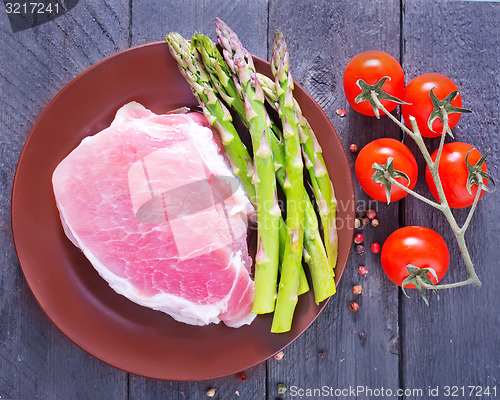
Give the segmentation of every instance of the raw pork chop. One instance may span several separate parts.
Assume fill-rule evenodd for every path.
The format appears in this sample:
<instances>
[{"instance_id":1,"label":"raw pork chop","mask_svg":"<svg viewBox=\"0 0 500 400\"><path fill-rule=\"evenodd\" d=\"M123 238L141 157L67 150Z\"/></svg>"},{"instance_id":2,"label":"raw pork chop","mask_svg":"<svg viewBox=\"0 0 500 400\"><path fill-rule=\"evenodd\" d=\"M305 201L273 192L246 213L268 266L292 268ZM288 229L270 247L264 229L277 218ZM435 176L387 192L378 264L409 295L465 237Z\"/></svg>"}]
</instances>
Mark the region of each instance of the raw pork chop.
<instances>
[{"instance_id":1,"label":"raw pork chop","mask_svg":"<svg viewBox=\"0 0 500 400\"><path fill-rule=\"evenodd\" d=\"M214 140L212 129L202 126L206 122L198 115L156 115L133 101L120 109L110 127L93 136L87 138L58 165L53 175L53 186L57 205L66 235L82 251L99 273L115 291L144 306L163 311L179 321L195 325L223 322L228 326L235 327L251 323L255 316L250 312L254 295L254 284L249 275L251 263L246 244L248 199L229 169Z\"/></svg>"}]
</instances>

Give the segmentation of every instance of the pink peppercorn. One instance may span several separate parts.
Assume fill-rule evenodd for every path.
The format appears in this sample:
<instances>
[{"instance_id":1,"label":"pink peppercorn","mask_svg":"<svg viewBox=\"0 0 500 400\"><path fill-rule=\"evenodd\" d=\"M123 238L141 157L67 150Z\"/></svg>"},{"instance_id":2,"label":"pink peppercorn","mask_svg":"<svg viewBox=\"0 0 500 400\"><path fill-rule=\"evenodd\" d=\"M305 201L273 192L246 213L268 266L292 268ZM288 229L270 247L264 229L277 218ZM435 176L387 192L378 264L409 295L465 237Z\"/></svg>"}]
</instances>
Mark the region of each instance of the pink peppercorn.
<instances>
[{"instance_id":1,"label":"pink peppercorn","mask_svg":"<svg viewBox=\"0 0 500 400\"><path fill-rule=\"evenodd\" d=\"M244 372L240 372L238 375L238 377L239 381L243 382L247 381L248 377L247 376Z\"/></svg>"},{"instance_id":2,"label":"pink peppercorn","mask_svg":"<svg viewBox=\"0 0 500 400\"><path fill-rule=\"evenodd\" d=\"M366 212L366 216L370 219L372 219L376 217L376 211L372 209L368 209Z\"/></svg>"},{"instance_id":3,"label":"pink peppercorn","mask_svg":"<svg viewBox=\"0 0 500 400\"><path fill-rule=\"evenodd\" d=\"M376 242L372 244L370 248L373 253L378 254L381 250L381 245L378 243Z\"/></svg>"},{"instance_id":4,"label":"pink peppercorn","mask_svg":"<svg viewBox=\"0 0 500 400\"><path fill-rule=\"evenodd\" d=\"M363 242L364 238L365 237L361 234L356 234L354 237L354 243L359 244L361 244Z\"/></svg>"},{"instance_id":5,"label":"pink peppercorn","mask_svg":"<svg viewBox=\"0 0 500 400\"><path fill-rule=\"evenodd\" d=\"M362 293L362 287L361 285L358 285L354 286L352 290L354 294L358 295Z\"/></svg>"},{"instance_id":6,"label":"pink peppercorn","mask_svg":"<svg viewBox=\"0 0 500 400\"><path fill-rule=\"evenodd\" d=\"M358 267L358 272L362 275L369 273L367 272L369 271L365 268L367 267L361 266Z\"/></svg>"}]
</instances>

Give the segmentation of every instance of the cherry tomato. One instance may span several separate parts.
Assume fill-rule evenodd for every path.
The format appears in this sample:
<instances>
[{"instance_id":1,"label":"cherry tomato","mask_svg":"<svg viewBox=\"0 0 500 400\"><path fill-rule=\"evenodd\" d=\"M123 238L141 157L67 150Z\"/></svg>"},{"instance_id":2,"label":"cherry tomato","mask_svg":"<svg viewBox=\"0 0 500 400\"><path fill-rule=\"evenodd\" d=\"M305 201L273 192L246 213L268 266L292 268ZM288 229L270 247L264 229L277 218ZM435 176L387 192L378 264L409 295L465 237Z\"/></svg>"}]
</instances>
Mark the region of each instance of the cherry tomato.
<instances>
[{"instance_id":1,"label":"cherry tomato","mask_svg":"<svg viewBox=\"0 0 500 400\"><path fill-rule=\"evenodd\" d=\"M388 158L392 156L394 169L404 172L410 179L409 185L405 178L395 178L398 182L412 189L416 184L418 173L417 163L411 151L402 142L389 138L381 138L373 141L368 144L359 152L355 165L355 170L356 176L363 190L372 198L376 200L386 202L387 200L384 184L373 182L372 177L374 173L372 166L374 163L381 164L385 164ZM405 197L408 193L392 184L390 200L395 201Z\"/></svg>"},{"instance_id":2,"label":"cherry tomato","mask_svg":"<svg viewBox=\"0 0 500 400\"><path fill-rule=\"evenodd\" d=\"M473 165L482 157L481 153L472 146L468 144L460 142L451 142L443 146L442 154L440 159L438 171L442 184L444 193L451 208L460 208L471 207L478 189L478 185L473 185L471 189L472 195L467 191L466 184L468 177L468 172L465 160L467 153L473 149L468 158L469 163ZM426 167L425 178L430 191L434 198L439 201L437 190L428 167ZM433 161L435 161L437 154L437 149L431 156ZM484 162L481 169L487 173L486 165ZM482 182L486 185L488 181L485 177ZM480 198L484 195L484 191L480 194Z\"/></svg>"},{"instance_id":3,"label":"cherry tomato","mask_svg":"<svg viewBox=\"0 0 500 400\"><path fill-rule=\"evenodd\" d=\"M411 125L409 117L412 116L416 119L417 125L423 137L431 138L441 136L443 127L442 123L440 119L435 119L432 125L433 133L428 127L428 121L433 108L430 96L430 90L434 88L433 92L439 100L443 100L447 95L454 91L458 90L457 86L446 76L436 73L428 73L418 76L409 82L404 91L403 100L411 105L402 104L401 109L404 120L407 126L411 128ZM452 130L459 121L461 113L453 113L449 115L449 126ZM457 107L462 107L462 102L460 94L450 103Z\"/></svg>"},{"instance_id":4,"label":"cherry tomato","mask_svg":"<svg viewBox=\"0 0 500 400\"><path fill-rule=\"evenodd\" d=\"M449 252L446 243L440 235L431 229L417 226L411 226L398 229L388 237L383 246L381 254L381 262L384 272L391 281L400 287L402 283L409 275L406 265L410 264L420 268L433 268L438 278L437 282L431 272L426 272L431 281L435 284L443 278L449 266ZM412 288L416 288L412 283L404 287Z\"/></svg>"},{"instance_id":5,"label":"cherry tomato","mask_svg":"<svg viewBox=\"0 0 500 400\"><path fill-rule=\"evenodd\" d=\"M367 100L357 104L355 102L355 98L361 93L361 89L355 83L360 79L371 85L375 84L382 78L386 76L390 78L386 81L382 87L384 91L400 99L401 99L404 91L404 73L400 64L393 56L381 51L369 51L356 55L348 64L344 72L343 81L345 95L349 103L353 109L365 115L374 116L373 108ZM386 100L380 101L388 111L394 110L398 104L394 102Z\"/></svg>"}]
</instances>

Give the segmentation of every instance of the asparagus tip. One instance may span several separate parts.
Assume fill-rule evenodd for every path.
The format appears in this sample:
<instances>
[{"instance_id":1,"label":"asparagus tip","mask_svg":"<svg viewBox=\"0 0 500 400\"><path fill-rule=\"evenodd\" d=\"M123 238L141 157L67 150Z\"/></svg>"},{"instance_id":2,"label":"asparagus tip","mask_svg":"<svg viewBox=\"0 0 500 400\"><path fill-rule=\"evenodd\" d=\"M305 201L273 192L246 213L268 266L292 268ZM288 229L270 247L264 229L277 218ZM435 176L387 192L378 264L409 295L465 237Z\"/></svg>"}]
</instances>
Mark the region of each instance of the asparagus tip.
<instances>
[{"instance_id":1,"label":"asparagus tip","mask_svg":"<svg viewBox=\"0 0 500 400\"><path fill-rule=\"evenodd\" d=\"M265 250L262 237L261 237L259 241L258 249L256 255L255 260L256 264L259 264L264 263L269 261L269 259Z\"/></svg>"},{"instance_id":2,"label":"asparagus tip","mask_svg":"<svg viewBox=\"0 0 500 400\"><path fill-rule=\"evenodd\" d=\"M256 156L263 158L267 158L273 155L269 145L266 135L266 130L264 130L261 138L259 147L256 153Z\"/></svg>"}]
</instances>

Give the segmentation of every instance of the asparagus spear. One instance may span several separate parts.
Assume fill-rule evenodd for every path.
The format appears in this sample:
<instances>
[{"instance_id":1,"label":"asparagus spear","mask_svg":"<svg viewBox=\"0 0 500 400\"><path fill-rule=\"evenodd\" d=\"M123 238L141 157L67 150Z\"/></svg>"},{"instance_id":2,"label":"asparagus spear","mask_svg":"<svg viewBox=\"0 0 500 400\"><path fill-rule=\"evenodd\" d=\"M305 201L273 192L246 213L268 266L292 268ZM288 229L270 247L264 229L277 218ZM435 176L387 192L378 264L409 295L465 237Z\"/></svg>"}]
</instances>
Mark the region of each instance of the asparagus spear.
<instances>
[{"instance_id":1,"label":"asparagus spear","mask_svg":"<svg viewBox=\"0 0 500 400\"><path fill-rule=\"evenodd\" d=\"M242 89L237 80L233 79L232 72L211 39L204 35L200 34L195 34L191 39L191 43L201 56L205 68L211 77L212 82L225 102L233 108L247 127L249 126L245 109L244 98L240 98L240 93L243 97ZM280 219L280 268L284 253L284 246L288 239L284 221ZM301 268L300 273L298 294L300 295L309 291L309 287L304 270ZM273 158L275 157L274 144L270 143L273 154ZM276 141L276 137L271 134L271 141Z\"/></svg>"},{"instance_id":2,"label":"asparagus spear","mask_svg":"<svg viewBox=\"0 0 500 400\"><path fill-rule=\"evenodd\" d=\"M252 57L243 47L234 33L221 20L216 19L216 31L220 42L224 49L226 59L233 73L237 76L243 92L245 111L254 151L254 176L253 180L256 186L258 225L258 244L255 271L255 281L256 291L252 311L256 313L265 313L274 311L276 295L278 269L279 231L279 219L281 212L277 201L275 172L272 153L269 145L271 137L271 123L264 106L264 95L258 81L250 77L255 73Z\"/></svg>"},{"instance_id":3,"label":"asparagus spear","mask_svg":"<svg viewBox=\"0 0 500 400\"><path fill-rule=\"evenodd\" d=\"M256 203L255 187L252 182L253 170L253 162L246 147L241 140L233 124L231 115L223 103L215 99L216 93L196 51L183 37L176 33L170 33L165 37L171 52L178 63L180 71L186 79L203 110L207 119L217 130L232 166L234 174L240 179L254 207ZM280 216L280 254L283 254L287 236L286 225ZM306 293L309 289L306 275L302 269L299 290L299 294Z\"/></svg>"},{"instance_id":4,"label":"asparagus spear","mask_svg":"<svg viewBox=\"0 0 500 400\"><path fill-rule=\"evenodd\" d=\"M317 304L335 293L335 285L328 262L324 246L320 237L317 217L309 197L305 194L304 258L309 266L314 289L315 299ZM211 40L206 35L196 34L191 39L192 44L197 49L203 60L204 65L220 95L238 114L242 120L246 122L246 116L241 87L238 82L234 80L232 71ZM284 168L285 162L285 150L281 138L281 133L277 127L273 125L273 129L278 135L271 135L270 146L272 150L278 180L286 196L288 197L289 188L285 187L286 175ZM299 284L299 295L303 293L302 285L305 281L302 268ZM272 91L277 102L276 91L274 87ZM273 81L266 77L273 85ZM263 88L268 89L263 84Z\"/></svg>"},{"instance_id":5,"label":"asparagus spear","mask_svg":"<svg viewBox=\"0 0 500 400\"><path fill-rule=\"evenodd\" d=\"M218 131L229 159L233 166L233 171L240 179L251 199L253 204L255 204L255 188L251 180L251 171L253 167L249 168L251 158L245 146L242 142L232 122L232 118L230 114L223 104L216 97L214 91L202 66L197 58L197 55L183 37L175 33L172 33L166 36L166 40L169 45L172 54L179 64L180 70L190 85L195 95L203 109L207 119ZM280 230L281 241L285 244L287 236L285 225L281 218L280 224L281 232ZM304 272L302 271L302 281L301 294L307 292L309 289Z\"/></svg>"},{"instance_id":6,"label":"asparagus spear","mask_svg":"<svg viewBox=\"0 0 500 400\"><path fill-rule=\"evenodd\" d=\"M309 266L311 278L313 285L316 305L317 304L336 293L336 289L331 268L328 263L328 259L324 245L319 232L318 220L313 206L306 192L305 194L304 209L304 247L303 251L304 259ZM276 173L279 182L283 189L286 196L288 197L290 188L285 184L286 180L286 173L284 168L279 168ZM285 150L283 146L276 146L276 150L272 152L278 164L285 165Z\"/></svg>"},{"instance_id":7,"label":"asparagus spear","mask_svg":"<svg viewBox=\"0 0 500 400\"><path fill-rule=\"evenodd\" d=\"M275 75L276 92L279 93L279 114L282 122L285 151L285 165L286 177L285 186L289 188L289 195L287 199L287 214L286 223L289 239L285 245L285 256L283 262L275 311L271 331L277 333L290 331L294 312L298 299L297 292L299 277L299 270L302 258L304 222L304 200L305 190L303 180L303 166L295 108L293 102L293 81L289 69L288 54L285 41L281 32L277 31L274 39L272 64Z\"/></svg>"},{"instance_id":8,"label":"asparagus spear","mask_svg":"<svg viewBox=\"0 0 500 400\"><path fill-rule=\"evenodd\" d=\"M216 128L218 132L229 159L232 164L233 174L239 178L249 197L252 203L255 204L256 195L254 186L251 180L253 173L253 166L251 157L246 148L239 138L238 134L233 124L231 114L224 104L219 100L207 74L204 70L196 52L192 48L189 42L177 33L169 33L165 39L168 44L171 53L178 63L179 69L191 87L192 91L202 107L207 120Z\"/></svg>"},{"instance_id":9,"label":"asparagus spear","mask_svg":"<svg viewBox=\"0 0 500 400\"><path fill-rule=\"evenodd\" d=\"M338 239L335 221L337 204L333 188L322 154L322 150L309 123L303 115L299 105L294 98L295 111L297 116L299 130L299 134L306 167L308 171L318 207L323 227L324 236L329 262L332 269L332 275L337 261L338 247ZM261 74L257 74L257 77L260 82L269 104L277 110L278 97L274 83L271 79Z\"/></svg>"}]
</instances>

